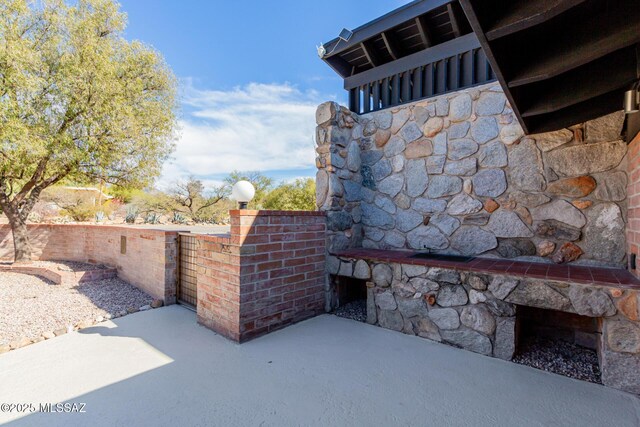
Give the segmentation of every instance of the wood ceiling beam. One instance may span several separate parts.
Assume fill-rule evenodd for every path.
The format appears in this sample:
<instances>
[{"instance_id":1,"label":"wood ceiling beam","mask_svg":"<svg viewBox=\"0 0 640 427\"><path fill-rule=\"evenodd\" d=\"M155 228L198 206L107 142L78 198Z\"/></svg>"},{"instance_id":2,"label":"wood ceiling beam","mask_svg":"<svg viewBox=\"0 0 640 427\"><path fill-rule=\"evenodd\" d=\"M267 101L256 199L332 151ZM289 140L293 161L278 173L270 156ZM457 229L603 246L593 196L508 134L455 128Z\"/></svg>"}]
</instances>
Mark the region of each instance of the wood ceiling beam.
<instances>
[{"instance_id":1,"label":"wood ceiling beam","mask_svg":"<svg viewBox=\"0 0 640 427\"><path fill-rule=\"evenodd\" d=\"M375 50L371 44L371 41L368 40L361 43L360 45L368 62L369 62L372 67L376 67L381 63Z\"/></svg>"},{"instance_id":2,"label":"wood ceiling beam","mask_svg":"<svg viewBox=\"0 0 640 427\"><path fill-rule=\"evenodd\" d=\"M426 23L426 19L424 15L423 15L416 18L415 21L417 27L422 41L425 47L425 49L430 47L434 44L428 27Z\"/></svg>"},{"instance_id":3,"label":"wood ceiling beam","mask_svg":"<svg viewBox=\"0 0 640 427\"><path fill-rule=\"evenodd\" d=\"M460 23L459 23L455 10L453 6L453 3L449 3L448 5L447 3L447 9L450 20L455 37L460 37L461 35Z\"/></svg>"},{"instance_id":4,"label":"wood ceiling beam","mask_svg":"<svg viewBox=\"0 0 640 427\"><path fill-rule=\"evenodd\" d=\"M390 55L394 60L398 59L402 56L393 34L389 32L381 32L381 36Z\"/></svg>"}]
</instances>

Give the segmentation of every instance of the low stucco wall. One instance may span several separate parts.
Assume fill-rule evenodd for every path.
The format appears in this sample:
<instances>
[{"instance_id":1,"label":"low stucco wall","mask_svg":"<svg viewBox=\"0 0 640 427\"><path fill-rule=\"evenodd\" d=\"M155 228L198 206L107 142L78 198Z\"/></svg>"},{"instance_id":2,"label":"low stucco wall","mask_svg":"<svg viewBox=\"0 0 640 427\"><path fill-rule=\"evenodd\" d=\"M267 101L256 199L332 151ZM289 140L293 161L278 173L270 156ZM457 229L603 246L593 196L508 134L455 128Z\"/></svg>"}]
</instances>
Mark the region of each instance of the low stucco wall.
<instances>
[{"instance_id":1,"label":"low stucco wall","mask_svg":"<svg viewBox=\"0 0 640 427\"><path fill-rule=\"evenodd\" d=\"M177 231L156 230L117 226L83 225L33 224L28 227L34 258L41 260L65 260L85 262L95 262L117 268L119 277L143 290L154 297L163 299L167 305L175 302L177 273ZM8 225L1 225L0 230L0 260L13 260L14 252L12 232ZM126 240L126 252L121 254L121 242L123 236Z\"/></svg>"}]
</instances>

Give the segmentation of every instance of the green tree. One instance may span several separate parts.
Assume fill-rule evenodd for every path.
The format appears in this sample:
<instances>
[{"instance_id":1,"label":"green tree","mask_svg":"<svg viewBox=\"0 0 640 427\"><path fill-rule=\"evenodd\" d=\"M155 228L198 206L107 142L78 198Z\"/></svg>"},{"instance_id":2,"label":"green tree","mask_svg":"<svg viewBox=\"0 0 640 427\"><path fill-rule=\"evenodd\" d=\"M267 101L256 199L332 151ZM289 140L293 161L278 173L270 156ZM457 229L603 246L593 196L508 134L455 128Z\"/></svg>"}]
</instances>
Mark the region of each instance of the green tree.
<instances>
[{"instance_id":1,"label":"green tree","mask_svg":"<svg viewBox=\"0 0 640 427\"><path fill-rule=\"evenodd\" d=\"M32 1L18 0L0 0L0 207L8 218L13 231L16 262L30 259L32 250L27 235L26 220L43 190L65 179L121 185L141 185L151 182L172 150L175 125L175 108L176 80L161 56L151 48L138 41L127 41L123 36L126 19L112 0L78 0L69 5L63 0Z\"/></svg>"},{"instance_id":2,"label":"green tree","mask_svg":"<svg viewBox=\"0 0 640 427\"><path fill-rule=\"evenodd\" d=\"M283 183L268 193L264 200L264 208L272 210L315 210L315 181L310 177L305 179L298 179L292 183Z\"/></svg>"},{"instance_id":3,"label":"green tree","mask_svg":"<svg viewBox=\"0 0 640 427\"><path fill-rule=\"evenodd\" d=\"M213 210L212 207L225 198L225 187L223 186L214 188L208 191L205 188L202 182L190 176L187 181L176 182L168 192L174 204L173 209L178 212L186 214L193 220L197 222L206 222L211 220Z\"/></svg>"},{"instance_id":4,"label":"green tree","mask_svg":"<svg viewBox=\"0 0 640 427\"><path fill-rule=\"evenodd\" d=\"M232 171L224 181L223 190L225 195L230 195L233 184L241 180L245 180L251 182L255 188L255 195L253 200L248 205L250 209L262 209L265 198L272 188L273 184L273 180L259 172L248 172Z\"/></svg>"}]
</instances>

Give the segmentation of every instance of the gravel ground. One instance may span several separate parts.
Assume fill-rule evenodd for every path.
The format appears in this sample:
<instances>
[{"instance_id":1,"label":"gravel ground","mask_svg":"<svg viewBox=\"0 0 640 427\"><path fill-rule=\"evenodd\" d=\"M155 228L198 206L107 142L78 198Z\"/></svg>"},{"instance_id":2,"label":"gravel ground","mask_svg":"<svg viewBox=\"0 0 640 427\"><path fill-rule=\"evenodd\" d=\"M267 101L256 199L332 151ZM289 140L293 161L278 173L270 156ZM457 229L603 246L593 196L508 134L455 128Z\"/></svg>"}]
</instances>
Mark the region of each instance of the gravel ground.
<instances>
[{"instance_id":1,"label":"gravel ground","mask_svg":"<svg viewBox=\"0 0 640 427\"><path fill-rule=\"evenodd\" d=\"M334 314L340 317L346 318L362 322L365 322L367 317L366 312L366 300L358 300L346 304L340 307L335 310Z\"/></svg>"},{"instance_id":2,"label":"gravel ground","mask_svg":"<svg viewBox=\"0 0 640 427\"><path fill-rule=\"evenodd\" d=\"M73 261L31 261L27 264L39 267L45 267L50 269L54 271L58 270L63 271L82 271L101 270L109 267L99 264L86 263ZM0 265L12 266L12 263L10 262L1 262Z\"/></svg>"},{"instance_id":3,"label":"gravel ground","mask_svg":"<svg viewBox=\"0 0 640 427\"><path fill-rule=\"evenodd\" d=\"M99 316L114 315L129 308L138 308L151 303L153 298L131 285L118 279L112 279L83 283L79 285L56 285L40 277L14 273L0 273L0 345L9 343L22 337L36 339L46 332L52 332L58 329L67 328L87 319L95 319Z\"/></svg>"},{"instance_id":4,"label":"gravel ground","mask_svg":"<svg viewBox=\"0 0 640 427\"><path fill-rule=\"evenodd\" d=\"M559 340L552 340L541 338L533 338L526 341L521 347L521 349L513 359L514 362L546 371L581 380L602 384L597 354L594 350L589 349Z\"/></svg>"}]
</instances>

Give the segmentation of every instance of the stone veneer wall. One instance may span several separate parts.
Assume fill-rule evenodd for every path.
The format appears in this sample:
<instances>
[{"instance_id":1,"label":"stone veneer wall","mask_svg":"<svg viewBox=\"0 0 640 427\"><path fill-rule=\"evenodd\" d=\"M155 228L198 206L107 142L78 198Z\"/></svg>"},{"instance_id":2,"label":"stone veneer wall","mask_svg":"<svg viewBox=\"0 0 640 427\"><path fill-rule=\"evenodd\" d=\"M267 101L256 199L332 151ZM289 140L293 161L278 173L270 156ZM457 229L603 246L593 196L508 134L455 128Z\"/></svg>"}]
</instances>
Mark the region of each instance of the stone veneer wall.
<instances>
[{"instance_id":1,"label":"stone veneer wall","mask_svg":"<svg viewBox=\"0 0 640 427\"><path fill-rule=\"evenodd\" d=\"M428 249L435 252L546 260L620 266L625 264L626 248L625 237L627 180L626 145L620 138L624 116L621 112L555 132L525 136L498 84L494 83L360 116L331 102L320 105L317 111L317 205L327 212L329 253L352 247L387 249Z\"/></svg>"},{"instance_id":2,"label":"stone veneer wall","mask_svg":"<svg viewBox=\"0 0 640 427\"><path fill-rule=\"evenodd\" d=\"M177 231L170 231L129 227L74 224L35 224L27 226L35 258L41 260L63 260L100 263L117 268L119 277L156 298L163 299L166 305L175 303L176 297L177 265ZM13 240L10 227L4 224L0 229L0 259L12 261L14 256ZM126 254L121 254L121 237L126 237Z\"/></svg>"},{"instance_id":3,"label":"stone veneer wall","mask_svg":"<svg viewBox=\"0 0 640 427\"><path fill-rule=\"evenodd\" d=\"M340 275L367 281L367 322L393 330L445 343L479 353L507 360L511 359L516 348L516 312L519 306L528 306L567 312L600 319L602 323L602 333L596 344L599 350L603 384L640 395L640 314L638 310L640 291L564 281L545 280L507 275L493 275L467 271L395 263L379 262L342 258L337 260L340 264Z\"/></svg>"}]
</instances>

